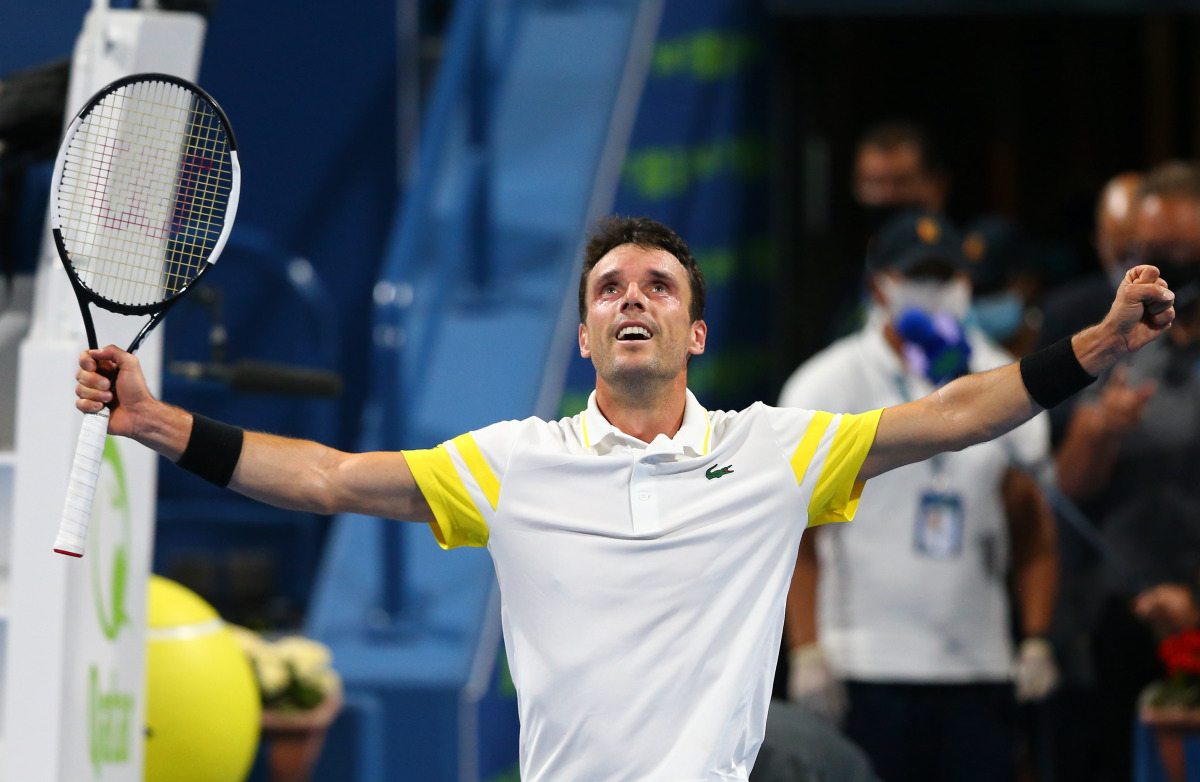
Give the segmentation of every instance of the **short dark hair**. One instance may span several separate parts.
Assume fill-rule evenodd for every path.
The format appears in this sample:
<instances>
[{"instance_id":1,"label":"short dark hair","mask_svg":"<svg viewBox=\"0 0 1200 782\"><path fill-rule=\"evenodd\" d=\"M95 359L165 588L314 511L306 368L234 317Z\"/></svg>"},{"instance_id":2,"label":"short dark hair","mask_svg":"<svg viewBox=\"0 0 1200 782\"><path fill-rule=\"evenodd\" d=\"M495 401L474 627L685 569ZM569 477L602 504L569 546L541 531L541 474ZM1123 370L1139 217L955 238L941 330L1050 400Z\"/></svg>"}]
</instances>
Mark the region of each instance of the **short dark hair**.
<instances>
[{"instance_id":1,"label":"short dark hair","mask_svg":"<svg viewBox=\"0 0 1200 782\"><path fill-rule=\"evenodd\" d=\"M934 137L924 125L909 119L889 119L870 126L861 136L856 149L861 151L864 147L874 147L887 151L891 151L903 146L912 146L917 150L921 166L927 171L938 175L947 173L948 168Z\"/></svg>"},{"instance_id":2,"label":"short dark hair","mask_svg":"<svg viewBox=\"0 0 1200 782\"><path fill-rule=\"evenodd\" d=\"M684 240L668 227L650 218L609 216L600 219L589 239L584 252L584 260L579 283L578 300L580 323L586 322L587 302L587 286L590 273L599 261L613 249L626 244L634 244L641 248L663 250L673 255L687 272L691 295L689 314L693 322L703 319L705 306L706 284L702 273Z\"/></svg>"},{"instance_id":3,"label":"short dark hair","mask_svg":"<svg viewBox=\"0 0 1200 782\"><path fill-rule=\"evenodd\" d=\"M1181 197L1200 202L1200 167L1190 162L1172 160L1161 164L1150 170L1141 181L1137 195L1139 201L1149 196L1172 197Z\"/></svg>"}]
</instances>

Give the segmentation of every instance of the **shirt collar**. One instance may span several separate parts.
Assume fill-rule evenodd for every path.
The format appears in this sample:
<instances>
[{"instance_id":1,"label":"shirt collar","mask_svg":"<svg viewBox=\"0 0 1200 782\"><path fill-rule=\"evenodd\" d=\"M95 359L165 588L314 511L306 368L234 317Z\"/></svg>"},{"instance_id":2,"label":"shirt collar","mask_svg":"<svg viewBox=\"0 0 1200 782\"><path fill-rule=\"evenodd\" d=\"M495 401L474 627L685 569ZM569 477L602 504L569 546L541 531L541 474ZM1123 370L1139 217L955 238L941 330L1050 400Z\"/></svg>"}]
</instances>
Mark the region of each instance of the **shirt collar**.
<instances>
[{"instance_id":1,"label":"shirt collar","mask_svg":"<svg viewBox=\"0 0 1200 782\"><path fill-rule=\"evenodd\" d=\"M696 399L690 390L685 390L686 396L684 416L679 430L673 438L666 438L663 434L656 438L653 444L656 451L683 453L693 456L705 455L708 451L711 428L708 413ZM596 392L592 391L589 397L587 408L582 415L582 434L586 446L604 451L603 446L609 447L618 442L643 449L650 447L645 442L623 432L613 425L603 416L596 403Z\"/></svg>"}]
</instances>

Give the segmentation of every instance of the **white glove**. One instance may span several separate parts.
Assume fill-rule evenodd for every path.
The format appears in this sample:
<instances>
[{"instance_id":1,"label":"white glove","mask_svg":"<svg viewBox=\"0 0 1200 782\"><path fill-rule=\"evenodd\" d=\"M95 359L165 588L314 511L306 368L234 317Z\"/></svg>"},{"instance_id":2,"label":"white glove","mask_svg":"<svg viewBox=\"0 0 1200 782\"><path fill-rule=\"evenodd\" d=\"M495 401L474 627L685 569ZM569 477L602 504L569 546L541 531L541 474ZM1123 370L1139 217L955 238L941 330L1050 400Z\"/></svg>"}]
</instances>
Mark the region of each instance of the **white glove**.
<instances>
[{"instance_id":1,"label":"white glove","mask_svg":"<svg viewBox=\"0 0 1200 782\"><path fill-rule=\"evenodd\" d=\"M1027 638L1020 644L1014 666L1014 681L1017 700L1024 702L1041 700L1051 693L1058 685L1060 678L1059 670L1055 661L1051 644L1044 638Z\"/></svg>"},{"instance_id":2,"label":"white glove","mask_svg":"<svg viewBox=\"0 0 1200 782\"><path fill-rule=\"evenodd\" d=\"M813 643L791 649L788 654L789 668L787 692L789 701L798 704L831 723L839 724L844 717L848 706L846 693L843 684L835 675L819 644Z\"/></svg>"}]
</instances>

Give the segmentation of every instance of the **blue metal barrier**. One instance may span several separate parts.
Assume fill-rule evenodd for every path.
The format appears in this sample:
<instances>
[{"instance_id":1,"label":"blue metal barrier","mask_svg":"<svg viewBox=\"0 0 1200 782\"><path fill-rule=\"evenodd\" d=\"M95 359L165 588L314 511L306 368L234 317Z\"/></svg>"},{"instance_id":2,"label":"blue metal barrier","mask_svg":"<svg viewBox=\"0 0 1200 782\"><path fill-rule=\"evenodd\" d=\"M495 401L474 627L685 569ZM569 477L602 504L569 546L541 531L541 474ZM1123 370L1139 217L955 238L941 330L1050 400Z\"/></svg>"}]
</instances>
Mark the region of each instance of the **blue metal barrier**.
<instances>
[{"instance_id":1,"label":"blue metal barrier","mask_svg":"<svg viewBox=\"0 0 1200 782\"><path fill-rule=\"evenodd\" d=\"M579 254L588 224L610 208L662 4L623 0L460 0L455 9L443 63L421 135L419 165L399 213L376 287L372 381L360 445L363 450L425 447L498 420L554 412L575 328L573 300ZM349 693L372 692L385 706L388 780L409 782L513 778L516 758L515 702L501 660L497 586L486 551L441 552L425 528L351 516L336 519L306 630L331 645Z\"/></svg>"},{"instance_id":2,"label":"blue metal barrier","mask_svg":"<svg viewBox=\"0 0 1200 782\"><path fill-rule=\"evenodd\" d=\"M234 227L221 269L172 311L171 325L165 330L163 396L169 402L256 429L326 442L334 440L337 423L336 400L268 393L246 394L232 391L227 377L182 375L174 368L184 363L214 368L232 359L268 359L331 371L337 356L339 317L322 292L324 284L310 263L284 247L272 234L244 222ZM273 508L213 486L182 470L160 470L154 570L197 589L231 620L295 623L305 614L327 518ZM235 594L230 571L234 559L248 552L259 575L276 581L259 587L263 595ZM228 334L214 343L214 330ZM205 304L219 294L220 306ZM268 617L261 614L269 609L279 615Z\"/></svg>"}]
</instances>

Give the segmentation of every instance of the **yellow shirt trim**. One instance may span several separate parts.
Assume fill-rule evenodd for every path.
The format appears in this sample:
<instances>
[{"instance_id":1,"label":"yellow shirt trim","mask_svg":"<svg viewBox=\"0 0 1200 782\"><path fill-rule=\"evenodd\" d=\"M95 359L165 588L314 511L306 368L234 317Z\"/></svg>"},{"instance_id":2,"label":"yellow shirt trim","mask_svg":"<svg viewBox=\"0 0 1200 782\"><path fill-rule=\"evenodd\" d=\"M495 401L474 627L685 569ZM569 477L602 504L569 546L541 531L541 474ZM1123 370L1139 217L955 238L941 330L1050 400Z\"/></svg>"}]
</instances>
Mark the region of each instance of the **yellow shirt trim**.
<instances>
[{"instance_id":1,"label":"yellow shirt trim","mask_svg":"<svg viewBox=\"0 0 1200 782\"><path fill-rule=\"evenodd\" d=\"M809 527L827 523L853 520L865 482L854 481L873 443L882 409L861 414L842 416L812 496L808 510Z\"/></svg>"},{"instance_id":2,"label":"yellow shirt trim","mask_svg":"<svg viewBox=\"0 0 1200 782\"><path fill-rule=\"evenodd\" d=\"M487 498L493 510L497 509L500 490L500 483L487 463L472 436L468 433L454 438L451 442L455 445L471 473Z\"/></svg>"},{"instance_id":3,"label":"yellow shirt trim","mask_svg":"<svg viewBox=\"0 0 1200 782\"><path fill-rule=\"evenodd\" d=\"M833 417L829 412L815 412L811 421L791 459L791 465L798 484L802 482L822 437Z\"/></svg>"},{"instance_id":4,"label":"yellow shirt trim","mask_svg":"<svg viewBox=\"0 0 1200 782\"><path fill-rule=\"evenodd\" d=\"M488 541L489 531L482 515L471 499L463 482L459 476L448 451L443 444L434 449L407 451L402 452L418 486L433 511L435 520L430 523L431 530L440 546L445 549L461 546L485 547Z\"/></svg>"}]
</instances>

